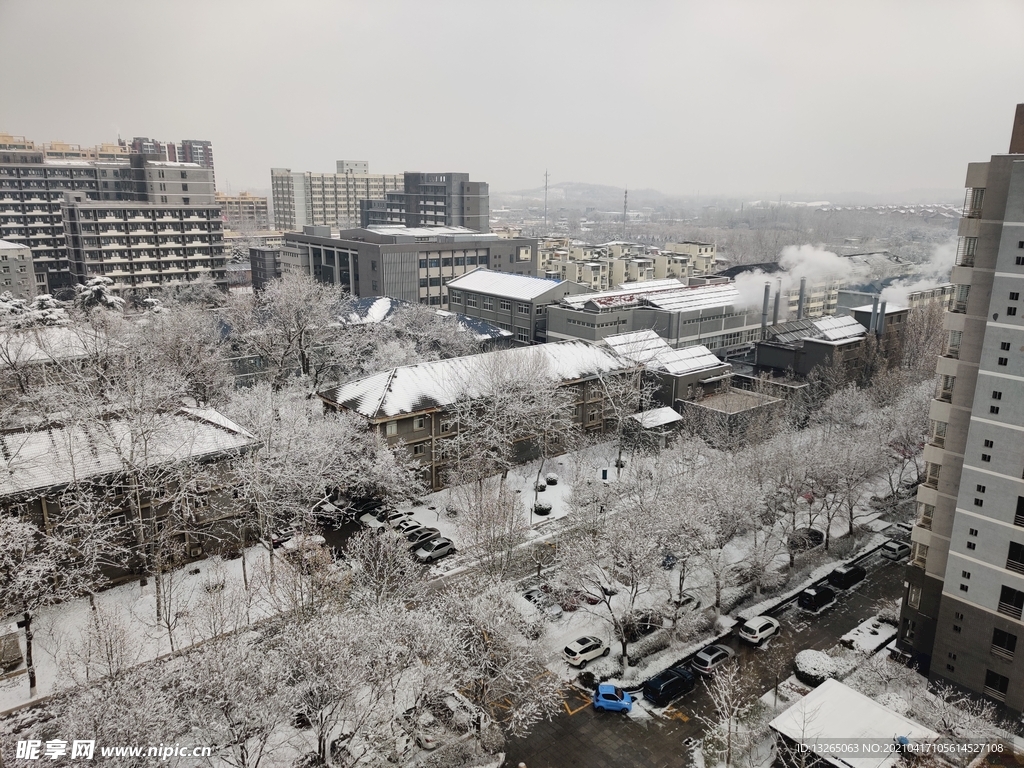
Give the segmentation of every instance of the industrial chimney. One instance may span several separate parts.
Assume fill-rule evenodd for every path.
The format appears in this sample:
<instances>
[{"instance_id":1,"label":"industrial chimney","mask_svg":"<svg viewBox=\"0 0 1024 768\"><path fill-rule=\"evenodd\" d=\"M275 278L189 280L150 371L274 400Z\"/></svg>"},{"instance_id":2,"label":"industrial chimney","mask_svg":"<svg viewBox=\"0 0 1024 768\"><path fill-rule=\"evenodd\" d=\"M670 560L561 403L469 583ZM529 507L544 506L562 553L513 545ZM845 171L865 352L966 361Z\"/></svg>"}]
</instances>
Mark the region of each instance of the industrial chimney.
<instances>
[{"instance_id":1,"label":"industrial chimney","mask_svg":"<svg viewBox=\"0 0 1024 768\"><path fill-rule=\"evenodd\" d=\"M802 277L800 282L799 297L798 301L797 318L798 320L803 319L804 315L806 295L806 277Z\"/></svg>"},{"instance_id":2,"label":"industrial chimney","mask_svg":"<svg viewBox=\"0 0 1024 768\"><path fill-rule=\"evenodd\" d=\"M770 282L766 282L764 288L764 294L761 320L762 340L765 336L768 318L770 299L770 291L771 289Z\"/></svg>"},{"instance_id":3,"label":"industrial chimney","mask_svg":"<svg viewBox=\"0 0 1024 768\"><path fill-rule=\"evenodd\" d=\"M877 323L878 311L879 297L875 296L873 300L871 318L868 330L870 332L874 332L876 328Z\"/></svg>"},{"instance_id":4,"label":"industrial chimney","mask_svg":"<svg viewBox=\"0 0 1024 768\"><path fill-rule=\"evenodd\" d=\"M879 310L879 314L877 324L877 329L876 333L880 338L882 336L885 330L886 312L886 302L882 300Z\"/></svg>"}]
</instances>

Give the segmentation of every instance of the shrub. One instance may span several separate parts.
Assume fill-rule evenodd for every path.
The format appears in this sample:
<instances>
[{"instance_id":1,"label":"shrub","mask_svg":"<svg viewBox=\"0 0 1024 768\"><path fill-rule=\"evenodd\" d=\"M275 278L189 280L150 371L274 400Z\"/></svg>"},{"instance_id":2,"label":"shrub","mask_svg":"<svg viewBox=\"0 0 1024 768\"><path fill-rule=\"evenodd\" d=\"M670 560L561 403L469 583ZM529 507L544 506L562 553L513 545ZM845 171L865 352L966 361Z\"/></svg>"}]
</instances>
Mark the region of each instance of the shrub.
<instances>
[{"instance_id":1,"label":"shrub","mask_svg":"<svg viewBox=\"0 0 1024 768\"><path fill-rule=\"evenodd\" d=\"M596 689L597 683L597 679L593 672L585 670L579 674L578 679L581 685L586 688L591 690Z\"/></svg>"},{"instance_id":2,"label":"shrub","mask_svg":"<svg viewBox=\"0 0 1024 768\"><path fill-rule=\"evenodd\" d=\"M824 652L815 650L802 650L795 656L795 672L797 679L806 684L815 687L821 684L835 673L835 664L833 659Z\"/></svg>"},{"instance_id":3,"label":"shrub","mask_svg":"<svg viewBox=\"0 0 1024 768\"><path fill-rule=\"evenodd\" d=\"M550 514L552 510L552 505L547 503L538 503L534 505L534 514L542 516L545 516Z\"/></svg>"},{"instance_id":4,"label":"shrub","mask_svg":"<svg viewBox=\"0 0 1024 768\"><path fill-rule=\"evenodd\" d=\"M554 473L548 473L545 478L547 485L556 485L558 481L558 475Z\"/></svg>"},{"instance_id":5,"label":"shrub","mask_svg":"<svg viewBox=\"0 0 1024 768\"><path fill-rule=\"evenodd\" d=\"M631 665L637 664L641 660L669 647L671 639L669 631L658 631L642 638L628 646L628 657Z\"/></svg>"}]
</instances>

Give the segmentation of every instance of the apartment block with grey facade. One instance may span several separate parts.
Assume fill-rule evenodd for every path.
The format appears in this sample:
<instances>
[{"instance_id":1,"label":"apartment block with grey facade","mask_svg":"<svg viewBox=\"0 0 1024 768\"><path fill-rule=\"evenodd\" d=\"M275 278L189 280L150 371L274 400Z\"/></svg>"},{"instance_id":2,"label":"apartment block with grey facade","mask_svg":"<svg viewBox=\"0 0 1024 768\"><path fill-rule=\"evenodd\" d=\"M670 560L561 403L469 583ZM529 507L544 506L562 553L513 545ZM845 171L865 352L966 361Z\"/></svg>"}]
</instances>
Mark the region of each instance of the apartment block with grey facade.
<instances>
[{"instance_id":1,"label":"apartment block with grey facade","mask_svg":"<svg viewBox=\"0 0 1024 768\"><path fill-rule=\"evenodd\" d=\"M470 181L467 173L433 173L405 172L402 190L387 193L382 199L368 199L360 202L361 226L405 225L410 227L431 226L458 226L489 233L489 189L487 183Z\"/></svg>"},{"instance_id":2,"label":"apartment block with grey facade","mask_svg":"<svg viewBox=\"0 0 1024 768\"><path fill-rule=\"evenodd\" d=\"M374 198L383 199L388 192L403 190L404 178L402 174L370 174L368 162L338 160L335 173L295 172L287 168L271 168L271 183L274 226L279 231L301 231L304 226L326 226L333 229L346 229L360 226L360 200Z\"/></svg>"},{"instance_id":3,"label":"apartment block with grey facade","mask_svg":"<svg viewBox=\"0 0 1024 768\"><path fill-rule=\"evenodd\" d=\"M447 282L480 266L512 274L531 275L536 268L537 240L522 238L504 238L459 227L418 227L386 226L344 230L332 237L329 227L307 227L301 232L285 233L281 256L281 272L299 271L321 281L343 287L354 297L385 296L442 308L448 308Z\"/></svg>"},{"instance_id":4,"label":"apartment block with grey facade","mask_svg":"<svg viewBox=\"0 0 1024 768\"><path fill-rule=\"evenodd\" d=\"M34 276L31 250L27 245L0 240L0 294L9 293L16 299L30 300L36 293L36 285Z\"/></svg>"},{"instance_id":5,"label":"apartment block with grey facade","mask_svg":"<svg viewBox=\"0 0 1024 768\"><path fill-rule=\"evenodd\" d=\"M463 314L484 319L512 333L516 342L522 344L542 343L546 341L547 308L567 296L590 292L589 288L575 283L493 271L485 267L480 267L448 282L449 309Z\"/></svg>"},{"instance_id":6,"label":"apartment block with grey facade","mask_svg":"<svg viewBox=\"0 0 1024 768\"><path fill-rule=\"evenodd\" d=\"M913 551L905 576L906 585L898 644L929 675L994 700L1017 712L1024 710L1024 517L1024 279L1024 104L1018 105L1009 153L968 165L966 201L959 229L960 242L950 281L957 287L954 304L945 317L946 346L937 366L940 382L930 409L931 433L924 451L926 474L917 496L918 517L912 533Z\"/></svg>"}]
</instances>

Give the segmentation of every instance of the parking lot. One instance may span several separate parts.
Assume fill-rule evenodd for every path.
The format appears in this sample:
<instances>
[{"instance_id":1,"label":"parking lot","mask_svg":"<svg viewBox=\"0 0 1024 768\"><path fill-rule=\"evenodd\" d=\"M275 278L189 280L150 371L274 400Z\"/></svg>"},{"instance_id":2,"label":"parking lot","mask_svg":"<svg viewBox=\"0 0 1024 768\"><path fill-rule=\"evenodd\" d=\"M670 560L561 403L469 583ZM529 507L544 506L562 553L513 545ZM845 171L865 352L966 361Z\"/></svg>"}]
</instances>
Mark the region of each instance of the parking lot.
<instances>
[{"instance_id":1,"label":"parking lot","mask_svg":"<svg viewBox=\"0 0 1024 768\"><path fill-rule=\"evenodd\" d=\"M699 738L703 729L700 718L710 712L710 701L705 690L698 683L698 688L664 709L643 710L630 716L594 711L585 695L575 690L566 692L563 713L550 722L539 724L528 737L509 742L505 764L513 768L523 761L529 768L566 768L570 766L601 766L657 768L686 765L689 761L684 739ZM792 659L800 649L827 649L836 644L841 636L875 614L879 600L896 598L902 595L904 561L894 563L875 554L860 563L868 570L867 579L849 591L840 593L835 605L816 617L802 613L792 604L776 615L782 626L781 632L761 648L755 648L733 637L724 643L735 649L737 661L746 669L758 695L772 689L778 675L781 680L792 674Z\"/></svg>"}]
</instances>

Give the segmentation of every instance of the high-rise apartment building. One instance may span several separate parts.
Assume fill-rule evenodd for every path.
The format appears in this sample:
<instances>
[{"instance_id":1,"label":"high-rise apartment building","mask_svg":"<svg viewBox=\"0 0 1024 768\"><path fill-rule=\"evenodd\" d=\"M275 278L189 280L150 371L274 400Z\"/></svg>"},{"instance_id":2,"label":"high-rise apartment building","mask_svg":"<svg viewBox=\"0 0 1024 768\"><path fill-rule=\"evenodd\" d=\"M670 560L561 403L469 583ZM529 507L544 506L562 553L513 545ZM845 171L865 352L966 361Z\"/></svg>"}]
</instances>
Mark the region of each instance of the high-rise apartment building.
<instances>
[{"instance_id":1,"label":"high-rise apartment building","mask_svg":"<svg viewBox=\"0 0 1024 768\"><path fill-rule=\"evenodd\" d=\"M271 181L274 228L283 231L301 231L304 226L326 226L336 229L346 229L359 226L360 216L360 199L383 198L389 192L403 189L404 179L403 175L370 174L368 161L342 161L337 161L336 173L294 172L286 168L271 169Z\"/></svg>"},{"instance_id":2,"label":"high-rise apartment building","mask_svg":"<svg viewBox=\"0 0 1024 768\"><path fill-rule=\"evenodd\" d=\"M1018 105L1009 152L968 166L966 201L960 225L958 255L950 280L956 287L945 321L946 345L936 367L941 380L930 409L931 433L924 451L925 478L917 493L918 516L912 533L913 550L907 574L898 644L933 678L946 681L1002 703L1015 712L1024 710L1024 419L1024 221L1024 104Z\"/></svg>"},{"instance_id":3,"label":"high-rise apartment building","mask_svg":"<svg viewBox=\"0 0 1024 768\"><path fill-rule=\"evenodd\" d=\"M37 145L20 137L0 136L0 239L26 245L31 249L33 277L37 293L48 293L63 297L69 296L82 272L73 268L69 255L62 210L66 193L80 193L84 200L108 202L134 202L171 206L215 205L212 171L192 164L153 160L152 156L111 152L109 157L102 151L105 145L87 151L84 157L75 153L77 145L53 144Z\"/></svg>"},{"instance_id":4,"label":"high-rise apartment building","mask_svg":"<svg viewBox=\"0 0 1024 768\"><path fill-rule=\"evenodd\" d=\"M481 232L490 232L488 183L470 181L467 173L430 173L406 172L403 177L402 191L389 192L381 199L367 199L360 202L361 227L397 225L412 227L435 226L458 226Z\"/></svg>"},{"instance_id":5,"label":"high-rise apartment building","mask_svg":"<svg viewBox=\"0 0 1024 768\"><path fill-rule=\"evenodd\" d=\"M0 294L9 293L16 299L29 300L36 294L36 286L33 271L31 251L26 245L0 240Z\"/></svg>"},{"instance_id":6,"label":"high-rise apartment building","mask_svg":"<svg viewBox=\"0 0 1024 768\"><path fill-rule=\"evenodd\" d=\"M231 229L251 230L265 230L269 229L268 202L266 197L250 195L246 191L236 195L216 194L216 200L221 209L222 218Z\"/></svg>"}]
</instances>

